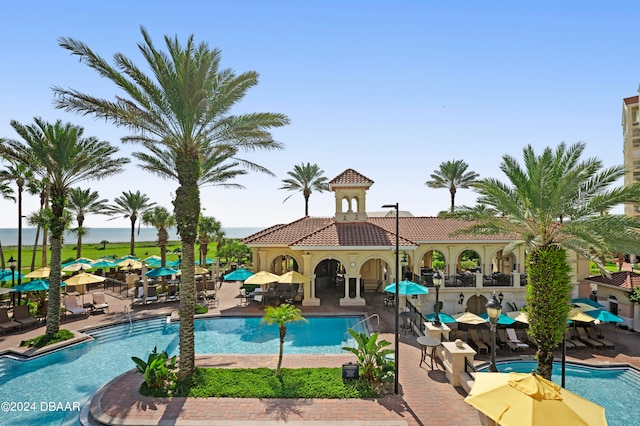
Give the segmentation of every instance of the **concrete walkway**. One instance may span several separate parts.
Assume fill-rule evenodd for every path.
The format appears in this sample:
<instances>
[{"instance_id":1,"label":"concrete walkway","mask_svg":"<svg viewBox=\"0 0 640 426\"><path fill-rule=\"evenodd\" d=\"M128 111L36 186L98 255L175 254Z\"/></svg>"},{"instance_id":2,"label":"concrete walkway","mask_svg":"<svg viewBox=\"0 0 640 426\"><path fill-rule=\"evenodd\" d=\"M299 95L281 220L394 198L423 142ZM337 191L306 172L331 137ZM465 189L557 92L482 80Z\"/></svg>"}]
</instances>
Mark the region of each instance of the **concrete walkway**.
<instances>
[{"instance_id":1,"label":"concrete walkway","mask_svg":"<svg viewBox=\"0 0 640 426\"><path fill-rule=\"evenodd\" d=\"M91 404L91 413L103 424L144 425L151 424L194 425L230 425L238 423L253 425L271 424L306 425L334 424L401 425L480 425L476 411L463 402L465 394L463 390L449 385L440 364L433 371L424 364L420 366L420 351L414 335L400 335L399 395L385 398L362 400L227 399L219 398L202 399L184 398L158 399L139 396L138 390L142 379L140 375L129 372L106 385L94 398ZM133 319L162 315L175 315L179 303L161 303L131 308L131 295L119 292L107 292L108 313L66 319L60 327L81 332L85 328L110 324L127 318L124 310L130 309ZM615 341L615 349L570 351L567 359L603 364L617 362L630 363L640 368L640 340L636 334L606 324L603 328L608 339ZM393 342L394 317L393 310L383 308L383 299L381 294L366 294L367 306L348 308L332 303L318 307L302 307L303 315L322 314L378 314L380 318L379 330L377 321L373 321L374 331L380 331L383 339ZM244 306L239 296L238 283L224 283L218 293L219 306L209 312L215 315L263 315L260 305ZM219 355L197 356L197 364L229 368L238 367L264 366L275 368L277 355L241 355L232 357ZM303 366L338 366L347 361L354 361L353 355L285 355L283 367L292 368ZM43 334L44 326L33 330L0 336L0 350L4 351L19 344L23 340ZM513 353L499 353L498 357L513 357ZM487 361L488 355L478 356L478 361ZM533 351L520 353L532 355Z\"/></svg>"}]
</instances>

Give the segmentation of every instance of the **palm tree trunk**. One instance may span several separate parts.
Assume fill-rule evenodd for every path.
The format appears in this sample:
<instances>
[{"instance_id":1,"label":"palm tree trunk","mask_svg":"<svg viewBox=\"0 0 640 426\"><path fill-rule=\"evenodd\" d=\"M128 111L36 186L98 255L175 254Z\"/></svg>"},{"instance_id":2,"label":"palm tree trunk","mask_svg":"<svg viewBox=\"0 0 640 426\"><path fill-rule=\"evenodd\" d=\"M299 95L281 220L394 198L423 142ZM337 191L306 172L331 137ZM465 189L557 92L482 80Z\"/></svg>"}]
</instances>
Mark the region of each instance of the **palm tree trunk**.
<instances>
[{"instance_id":1,"label":"palm tree trunk","mask_svg":"<svg viewBox=\"0 0 640 426\"><path fill-rule=\"evenodd\" d=\"M46 334L50 336L54 335L59 331L61 306L60 295L61 254L61 240L59 237L55 237L52 231L51 244L51 267L49 281L50 285L48 295L48 301L46 323Z\"/></svg>"},{"instance_id":2,"label":"palm tree trunk","mask_svg":"<svg viewBox=\"0 0 640 426\"><path fill-rule=\"evenodd\" d=\"M4 271L5 267L5 261L4 254L1 241L0 242L0 261L1 267Z\"/></svg>"},{"instance_id":3,"label":"palm tree trunk","mask_svg":"<svg viewBox=\"0 0 640 426\"><path fill-rule=\"evenodd\" d=\"M137 218L138 217L132 216L130 217L131 223L130 246L130 255L135 256L135 222Z\"/></svg>"},{"instance_id":4,"label":"palm tree trunk","mask_svg":"<svg viewBox=\"0 0 640 426\"><path fill-rule=\"evenodd\" d=\"M309 195L305 194L304 196L305 200L305 217L309 216Z\"/></svg>"},{"instance_id":5,"label":"palm tree trunk","mask_svg":"<svg viewBox=\"0 0 640 426\"><path fill-rule=\"evenodd\" d=\"M454 213L455 207L455 197L456 191L454 188L450 188L450 202L451 200L450 211L452 213Z\"/></svg>"},{"instance_id":6,"label":"palm tree trunk","mask_svg":"<svg viewBox=\"0 0 640 426\"><path fill-rule=\"evenodd\" d=\"M81 258L82 248L82 237L84 232L83 225L83 221L84 221L81 217L77 217L77 221L78 227L77 225L78 233L77 242L76 257L77 259Z\"/></svg>"},{"instance_id":7,"label":"palm tree trunk","mask_svg":"<svg viewBox=\"0 0 640 426\"><path fill-rule=\"evenodd\" d=\"M283 358L284 344L286 333L286 326L281 326L279 330L280 337L279 348L279 358L276 370L276 376L279 376Z\"/></svg>"},{"instance_id":8,"label":"palm tree trunk","mask_svg":"<svg viewBox=\"0 0 640 426\"><path fill-rule=\"evenodd\" d=\"M48 228L44 226L43 233L42 254L42 267L46 267L48 264L47 254L48 246L47 242L48 240Z\"/></svg>"},{"instance_id":9,"label":"palm tree trunk","mask_svg":"<svg viewBox=\"0 0 640 426\"><path fill-rule=\"evenodd\" d=\"M40 230L41 226L38 224L36 229L35 240L34 242L30 269L31 269L32 272L35 268L35 262L37 251L39 238Z\"/></svg>"}]
</instances>

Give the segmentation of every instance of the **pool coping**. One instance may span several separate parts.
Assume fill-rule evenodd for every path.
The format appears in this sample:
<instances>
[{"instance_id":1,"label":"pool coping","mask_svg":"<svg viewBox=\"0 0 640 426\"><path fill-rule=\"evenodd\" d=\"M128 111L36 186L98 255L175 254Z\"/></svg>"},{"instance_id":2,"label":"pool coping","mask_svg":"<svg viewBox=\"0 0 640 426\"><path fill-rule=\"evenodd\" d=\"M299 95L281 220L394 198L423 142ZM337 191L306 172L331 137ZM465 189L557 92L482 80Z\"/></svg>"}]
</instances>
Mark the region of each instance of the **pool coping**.
<instances>
[{"instance_id":1,"label":"pool coping","mask_svg":"<svg viewBox=\"0 0 640 426\"><path fill-rule=\"evenodd\" d=\"M598 369L628 368L640 374L640 368L637 367L629 363L619 362L614 362L602 361L597 363L593 363L582 361L578 361L571 359L573 360L566 360L565 365L574 365L591 368ZM498 366L502 363L515 362L536 362L536 360L533 356L529 358L516 357L512 358L505 358L495 361ZM478 369L488 367L491 363L489 360L475 365L475 368ZM563 361L559 358L554 358L554 363L560 363Z\"/></svg>"}]
</instances>

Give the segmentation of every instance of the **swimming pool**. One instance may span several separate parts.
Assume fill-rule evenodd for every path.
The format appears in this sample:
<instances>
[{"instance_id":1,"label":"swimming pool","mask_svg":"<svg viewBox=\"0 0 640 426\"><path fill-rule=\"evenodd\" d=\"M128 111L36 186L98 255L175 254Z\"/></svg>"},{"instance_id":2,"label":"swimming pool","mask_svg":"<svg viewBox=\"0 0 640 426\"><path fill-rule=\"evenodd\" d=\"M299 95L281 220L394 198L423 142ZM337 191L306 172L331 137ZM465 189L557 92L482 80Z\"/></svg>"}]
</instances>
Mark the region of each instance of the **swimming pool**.
<instances>
[{"instance_id":1,"label":"swimming pool","mask_svg":"<svg viewBox=\"0 0 640 426\"><path fill-rule=\"evenodd\" d=\"M178 355L179 323L166 323L166 318L158 318L100 328L87 333L96 339L26 361L0 356L0 424L25 425L78 425L79 408L106 382L135 367L130 357L137 356L145 359L155 345L159 351L166 350L171 355ZM277 326L260 325L261 317L221 317L195 320L196 354L219 353L278 354L279 335ZM316 354L345 353L341 349L347 328L354 328L358 331L367 331L362 316L340 317L307 317L309 323L295 323L287 326L287 335L285 339L285 354Z\"/></svg>"},{"instance_id":2,"label":"swimming pool","mask_svg":"<svg viewBox=\"0 0 640 426\"><path fill-rule=\"evenodd\" d=\"M632 368L626 367L593 367L571 363L566 363L566 369L565 384L567 389L583 397L604 407L607 421L610 426L627 426L640 420L640 405L637 401L640 390L640 372ZM504 361L496 363L500 372L517 372L528 373L537 369L537 361ZM560 385L561 381L561 363L557 362L553 364L552 381Z\"/></svg>"}]
</instances>

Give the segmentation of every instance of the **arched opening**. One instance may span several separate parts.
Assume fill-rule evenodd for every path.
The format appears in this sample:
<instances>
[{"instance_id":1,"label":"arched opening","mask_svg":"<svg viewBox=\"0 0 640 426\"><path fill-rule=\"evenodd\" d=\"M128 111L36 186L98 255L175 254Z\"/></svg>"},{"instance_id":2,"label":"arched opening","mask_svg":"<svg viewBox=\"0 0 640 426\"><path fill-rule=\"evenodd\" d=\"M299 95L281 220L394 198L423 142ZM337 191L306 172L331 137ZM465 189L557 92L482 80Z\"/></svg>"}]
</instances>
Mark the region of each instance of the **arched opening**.
<instances>
[{"instance_id":1,"label":"arched opening","mask_svg":"<svg viewBox=\"0 0 640 426\"><path fill-rule=\"evenodd\" d=\"M314 268L315 280L314 284L315 288L315 296L320 299L322 304L339 304L339 298L344 296L345 280L345 273L344 266L336 259L324 259Z\"/></svg>"},{"instance_id":2,"label":"arched opening","mask_svg":"<svg viewBox=\"0 0 640 426\"><path fill-rule=\"evenodd\" d=\"M282 254L275 257L270 265L269 271L275 274L280 275L289 271L299 271L299 267L298 263L295 258L289 255Z\"/></svg>"},{"instance_id":3,"label":"arched opening","mask_svg":"<svg viewBox=\"0 0 640 426\"><path fill-rule=\"evenodd\" d=\"M608 301L609 303L609 312L610 312L615 315L618 315L618 301L616 296L614 295L609 295Z\"/></svg>"},{"instance_id":4,"label":"arched opening","mask_svg":"<svg viewBox=\"0 0 640 426\"><path fill-rule=\"evenodd\" d=\"M430 250L423 255L420 261L420 275L424 285L433 286L433 275L439 270L442 275L446 275L446 259L443 253L437 250Z\"/></svg>"},{"instance_id":5,"label":"arched opening","mask_svg":"<svg viewBox=\"0 0 640 426\"><path fill-rule=\"evenodd\" d=\"M486 297L482 295L475 295L468 298L465 307L465 311L467 310L475 314L479 315L483 314L486 310L486 305L488 301Z\"/></svg>"}]
</instances>

